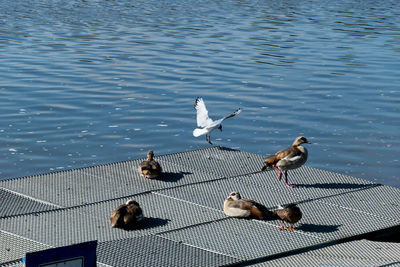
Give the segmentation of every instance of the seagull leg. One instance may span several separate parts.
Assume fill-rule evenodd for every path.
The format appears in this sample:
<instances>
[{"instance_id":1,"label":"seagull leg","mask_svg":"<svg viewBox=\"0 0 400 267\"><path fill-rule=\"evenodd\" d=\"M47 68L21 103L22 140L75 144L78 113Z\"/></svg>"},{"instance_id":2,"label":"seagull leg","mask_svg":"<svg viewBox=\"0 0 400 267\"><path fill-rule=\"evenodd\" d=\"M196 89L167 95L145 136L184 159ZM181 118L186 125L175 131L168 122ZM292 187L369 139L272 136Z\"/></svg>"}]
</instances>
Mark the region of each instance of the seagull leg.
<instances>
[{"instance_id":1,"label":"seagull leg","mask_svg":"<svg viewBox=\"0 0 400 267\"><path fill-rule=\"evenodd\" d=\"M273 167L276 171L278 175L277 179L278 177L278 180L281 180L282 173L280 169L275 166L277 165L272 165Z\"/></svg>"},{"instance_id":2,"label":"seagull leg","mask_svg":"<svg viewBox=\"0 0 400 267\"><path fill-rule=\"evenodd\" d=\"M287 176L287 171L285 171L284 175L285 173L285 186L290 187L288 188L292 188L295 187L295 186L288 183L288 177L287 179L288 174Z\"/></svg>"},{"instance_id":3,"label":"seagull leg","mask_svg":"<svg viewBox=\"0 0 400 267\"><path fill-rule=\"evenodd\" d=\"M290 231L294 231L294 227L293 224L287 229Z\"/></svg>"},{"instance_id":4,"label":"seagull leg","mask_svg":"<svg viewBox=\"0 0 400 267\"><path fill-rule=\"evenodd\" d=\"M285 229L284 225L284 221L282 221L281 225L280 230L284 230Z\"/></svg>"},{"instance_id":5,"label":"seagull leg","mask_svg":"<svg viewBox=\"0 0 400 267\"><path fill-rule=\"evenodd\" d=\"M208 136L208 143L212 145L211 139L209 134Z\"/></svg>"}]
</instances>

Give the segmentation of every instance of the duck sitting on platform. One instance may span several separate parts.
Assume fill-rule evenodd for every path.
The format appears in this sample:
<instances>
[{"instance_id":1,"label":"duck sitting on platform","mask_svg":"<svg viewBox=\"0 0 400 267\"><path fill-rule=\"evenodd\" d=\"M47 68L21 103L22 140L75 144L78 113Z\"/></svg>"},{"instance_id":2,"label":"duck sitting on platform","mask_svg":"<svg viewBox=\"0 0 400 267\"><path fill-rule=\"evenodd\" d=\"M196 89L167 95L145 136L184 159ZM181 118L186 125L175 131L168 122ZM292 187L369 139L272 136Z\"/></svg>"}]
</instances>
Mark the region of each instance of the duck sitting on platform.
<instances>
[{"instance_id":1,"label":"duck sitting on platform","mask_svg":"<svg viewBox=\"0 0 400 267\"><path fill-rule=\"evenodd\" d=\"M135 200L128 200L126 203L119 206L114 210L110 218L111 222L111 227L116 228L120 228L125 229L127 230L132 229L138 226L139 222L143 220L143 214L142 210L139 205Z\"/></svg>"},{"instance_id":2,"label":"duck sitting on platform","mask_svg":"<svg viewBox=\"0 0 400 267\"><path fill-rule=\"evenodd\" d=\"M294 231L294 227L293 225L299 221L302 217L302 213L299 207L295 204L289 204L282 207L281 205L277 210L272 211L272 216L277 219L279 219L282 221L280 229L283 230L285 229L284 224L285 221L291 225L288 229L290 231Z\"/></svg>"},{"instance_id":3,"label":"duck sitting on platform","mask_svg":"<svg viewBox=\"0 0 400 267\"><path fill-rule=\"evenodd\" d=\"M227 216L234 217L245 217L258 219L260 220L269 219L273 216L268 209L263 205L258 203L253 200L242 198L238 192L232 192L227 198L224 203L224 212Z\"/></svg>"},{"instance_id":4,"label":"duck sitting on platform","mask_svg":"<svg viewBox=\"0 0 400 267\"><path fill-rule=\"evenodd\" d=\"M269 157L264 161L264 166L261 171L264 171L271 168L275 169L278 175L278 180L281 180L282 172L284 170L285 178L285 185L288 187L293 187L295 186L288 183L287 172L288 170L295 169L300 167L306 163L308 156L308 152L306 148L300 145L306 143L311 144L305 137L301 136L296 138L291 147L287 148L276 153L276 154Z\"/></svg>"},{"instance_id":5,"label":"duck sitting on platform","mask_svg":"<svg viewBox=\"0 0 400 267\"><path fill-rule=\"evenodd\" d=\"M161 174L162 170L161 166L160 165L157 161L154 160L154 154L152 150L151 149L148 153L148 157L146 161L141 162L139 166L138 167L138 172L146 178L151 178L149 179L156 178Z\"/></svg>"}]
</instances>

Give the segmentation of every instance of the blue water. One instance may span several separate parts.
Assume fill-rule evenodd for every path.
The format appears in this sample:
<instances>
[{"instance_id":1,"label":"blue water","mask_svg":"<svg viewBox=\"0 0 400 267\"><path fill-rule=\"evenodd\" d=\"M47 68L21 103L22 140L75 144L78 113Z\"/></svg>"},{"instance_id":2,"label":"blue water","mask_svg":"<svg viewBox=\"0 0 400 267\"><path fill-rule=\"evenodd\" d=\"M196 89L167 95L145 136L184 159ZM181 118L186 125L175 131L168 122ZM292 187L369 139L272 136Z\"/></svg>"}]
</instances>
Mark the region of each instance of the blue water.
<instances>
[{"instance_id":1,"label":"blue water","mask_svg":"<svg viewBox=\"0 0 400 267\"><path fill-rule=\"evenodd\" d=\"M211 137L215 144L266 156L290 145L296 136L305 135L310 141L308 166L346 174L400 188L400 1L274 1L122 1L0 0L0 179L4 179L145 157L147 150L153 149L156 155L208 147L204 137L194 138L192 132L196 125L194 101L197 96L203 96L212 118L223 117L241 106L243 113L224 122L223 132L215 131Z\"/></svg>"}]
</instances>

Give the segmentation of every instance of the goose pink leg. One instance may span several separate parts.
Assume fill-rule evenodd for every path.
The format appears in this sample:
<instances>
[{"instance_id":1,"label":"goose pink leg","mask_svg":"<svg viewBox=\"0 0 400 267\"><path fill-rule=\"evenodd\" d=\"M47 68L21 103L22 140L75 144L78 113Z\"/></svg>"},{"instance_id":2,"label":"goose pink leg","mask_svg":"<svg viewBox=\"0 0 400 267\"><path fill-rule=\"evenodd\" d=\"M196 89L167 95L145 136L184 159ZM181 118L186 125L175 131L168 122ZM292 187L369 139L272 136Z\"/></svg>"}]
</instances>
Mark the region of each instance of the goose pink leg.
<instances>
[{"instance_id":1,"label":"goose pink leg","mask_svg":"<svg viewBox=\"0 0 400 267\"><path fill-rule=\"evenodd\" d=\"M282 174L281 170L274 165L272 165L273 167L276 171L278 175L277 179L278 177L278 180L281 180Z\"/></svg>"},{"instance_id":2,"label":"goose pink leg","mask_svg":"<svg viewBox=\"0 0 400 267\"><path fill-rule=\"evenodd\" d=\"M285 186L289 187L290 188L296 187L295 186L288 183L287 171L284 172L285 176Z\"/></svg>"}]
</instances>

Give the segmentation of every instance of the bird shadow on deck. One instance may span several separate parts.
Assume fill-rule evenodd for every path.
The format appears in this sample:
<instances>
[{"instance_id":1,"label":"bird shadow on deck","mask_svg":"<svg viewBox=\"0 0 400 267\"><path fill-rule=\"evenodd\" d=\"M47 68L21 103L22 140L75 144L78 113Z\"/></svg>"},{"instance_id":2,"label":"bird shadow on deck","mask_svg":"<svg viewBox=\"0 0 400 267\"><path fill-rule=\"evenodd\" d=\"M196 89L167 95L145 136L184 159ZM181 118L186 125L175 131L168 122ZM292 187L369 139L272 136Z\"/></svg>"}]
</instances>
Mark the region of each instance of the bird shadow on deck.
<instances>
[{"instance_id":1,"label":"bird shadow on deck","mask_svg":"<svg viewBox=\"0 0 400 267\"><path fill-rule=\"evenodd\" d=\"M320 184L322 183L317 183L315 184L292 184L294 185L298 188L310 188L329 189L360 189L368 187L371 187L372 184L365 184L345 183L326 183Z\"/></svg>"},{"instance_id":2,"label":"bird shadow on deck","mask_svg":"<svg viewBox=\"0 0 400 267\"><path fill-rule=\"evenodd\" d=\"M321 233L329 233L338 231L338 228L343 225L324 225L314 224L304 223L300 223L300 225L296 227L296 230L300 230L304 232Z\"/></svg>"},{"instance_id":3,"label":"bird shadow on deck","mask_svg":"<svg viewBox=\"0 0 400 267\"><path fill-rule=\"evenodd\" d=\"M186 175L193 174L192 172L181 172L177 173L169 172L163 172L160 176L153 180L158 180L168 182L177 182L181 179Z\"/></svg>"}]
</instances>

